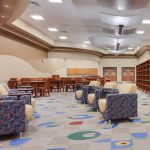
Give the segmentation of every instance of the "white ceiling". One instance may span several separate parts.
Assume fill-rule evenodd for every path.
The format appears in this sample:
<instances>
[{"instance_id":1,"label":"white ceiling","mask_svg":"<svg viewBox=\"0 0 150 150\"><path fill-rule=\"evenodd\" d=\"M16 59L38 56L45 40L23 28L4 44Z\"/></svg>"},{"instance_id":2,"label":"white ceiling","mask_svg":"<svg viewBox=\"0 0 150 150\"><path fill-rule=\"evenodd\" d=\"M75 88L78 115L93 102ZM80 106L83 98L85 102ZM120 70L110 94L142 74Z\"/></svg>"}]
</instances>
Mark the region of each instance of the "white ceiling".
<instances>
[{"instance_id":1,"label":"white ceiling","mask_svg":"<svg viewBox=\"0 0 150 150\"><path fill-rule=\"evenodd\" d=\"M125 26L126 29L135 28L138 30L143 30L145 31L144 35L137 35L136 33L132 34L126 35L121 36L121 38L125 38L123 45L130 46L134 48L142 44L146 41L150 39L150 25L145 25L140 22L144 19L150 19L150 7L138 9L133 9L135 5L129 3L134 0L126 0L130 5L126 5L126 11L120 11L116 10L116 5L110 5L110 7L115 7L110 9L103 6L109 6L108 3L114 1L114 4L122 0L67 0L63 0L63 3L61 4L50 3L48 0L34 0L40 5L38 6L30 4L29 5L21 17L22 20L38 30L43 33L49 36L50 38L59 43L69 44L73 45L78 44L83 44L84 41L88 41L90 37L98 36L100 40L96 46L102 48L107 48L107 45L114 45L114 39L108 40L109 36L116 38L116 36L111 34L105 33L103 31L103 27L111 28L115 30L118 28L113 24L109 24L112 22L108 20L114 16L118 16L122 15L123 16L130 17L128 26ZM37 21L32 19L29 15L36 15L34 14L43 16L45 20L41 21ZM48 31L48 27L53 27L57 28L60 32L52 32ZM144 7L148 0L137 0L138 2L142 1L143 6L138 4L136 7ZM66 40L62 40L58 38L60 36L66 36L69 38ZM110 18L104 18L106 13ZM132 53L134 53L132 49Z\"/></svg>"}]
</instances>

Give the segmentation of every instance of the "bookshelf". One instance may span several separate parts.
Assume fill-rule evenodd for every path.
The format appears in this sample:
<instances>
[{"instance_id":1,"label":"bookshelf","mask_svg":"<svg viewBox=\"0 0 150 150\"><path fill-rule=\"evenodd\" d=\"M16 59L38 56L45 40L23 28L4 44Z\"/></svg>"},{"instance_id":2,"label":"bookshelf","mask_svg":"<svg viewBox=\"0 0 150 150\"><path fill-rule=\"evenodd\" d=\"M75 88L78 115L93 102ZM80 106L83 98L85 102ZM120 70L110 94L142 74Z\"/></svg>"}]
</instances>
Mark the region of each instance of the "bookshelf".
<instances>
[{"instance_id":1,"label":"bookshelf","mask_svg":"<svg viewBox=\"0 0 150 150\"><path fill-rule=\"evenodd\" d=\"M150 60L147 61L142 63L136 66L136 76L137 74L136 83L137 87L141 90L149 94L150 94Z\"/></svg>"}]
</instances>

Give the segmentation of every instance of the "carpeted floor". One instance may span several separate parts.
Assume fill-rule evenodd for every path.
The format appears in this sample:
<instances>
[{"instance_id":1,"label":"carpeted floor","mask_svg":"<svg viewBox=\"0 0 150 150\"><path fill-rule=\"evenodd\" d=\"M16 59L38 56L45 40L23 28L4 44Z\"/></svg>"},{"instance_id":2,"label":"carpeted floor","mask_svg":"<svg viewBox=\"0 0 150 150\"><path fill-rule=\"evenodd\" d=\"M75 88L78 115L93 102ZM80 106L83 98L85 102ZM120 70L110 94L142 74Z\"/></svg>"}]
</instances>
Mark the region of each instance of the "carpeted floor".
<instances>
[{"instance_id":1,"label":"carpeted floor","mask_svg":"<svg viewBox=\"0 0 150 150\"><path fill-rule=\"evenodd\" d=\"M29 124L27 130L24 134L22 139L18 139L17 135L13 135L5 137L0 137L0 150L123 150L150 150L150 96L147 95L141 92L138 92L138 104L139 116L133 120L124 120L120 122L116 122L112 124L108 124L101 118L100 113L91 111L89 107L85 105L76 102L74 98L74 93L52 93L50 97L37 99L36 104L36 111L33 115L32 119Z\"/></svg>"}]
</instances>

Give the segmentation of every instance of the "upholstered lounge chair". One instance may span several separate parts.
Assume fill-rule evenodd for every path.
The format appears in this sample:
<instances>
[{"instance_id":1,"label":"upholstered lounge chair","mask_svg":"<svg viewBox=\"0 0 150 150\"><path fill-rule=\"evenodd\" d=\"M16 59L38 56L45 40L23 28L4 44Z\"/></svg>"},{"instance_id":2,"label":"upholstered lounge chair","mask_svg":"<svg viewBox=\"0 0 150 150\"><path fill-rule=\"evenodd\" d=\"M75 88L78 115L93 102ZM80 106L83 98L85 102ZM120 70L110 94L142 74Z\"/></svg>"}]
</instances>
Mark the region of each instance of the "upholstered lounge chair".
<instances>
[{"instance_id":1,"label":"upholstered lounge chair","mask_svg":"<svg viewBox=\"0 0 150 150\"><path fill-rule=\"evenodd\" d=\"M16 95L14 94L17 93L23 93L23 94L20 98L20 100L22 100L26 99L26 104L31 104L34 110L35 106L35 99L31 97L31 91L30 93L24 94L26 92L21 91L23 92L16 90L18 89L10 89L7 84L3 83L1 83L0 86L0 95L9 95L9 93Z\"/></svg>"},{"instance_id":2,"label":"upholstered lounge chair","mask_svg":"<svg viewBox=\"0 0 150 150\"><path fill-rule=\"evenodd\" d=\"M83 103L87 103L87 98L89 93L93 92L95 89L95 88L100 87L100 82L98 81L90 81L89 85L83 86L77 84L75 87L75 96L76 100L82 102Z\"/></svg>"},{"instance_id":3,"label":"upholstered lounge chair","mask_svg":"<svg viewBox=\"0 0 150 150\"><path fill-rule=\"evenodd\" d=\"M100 112L101 112L102 116L105 120L112 120L128 118L133 117L137 117L138 114L137 109L137 95L136 93L137 89L136 85L130 84L124 84L120 86L119 93L117 94L107 94L105 99L100 99L98 103Z\"/></svg>"},{"instance_id":4,"label":"upholstered lounge chair","mask_svg":"<svg viewBox=\"0 0 150 150\"><path fill-rule=\"evenodd\" d=\"M0 135L4 135L16 133L20 133L25 131L26 127L25 109L25 106L24 101L20 100L21 101L11 100L4 100L0 101Z\"/></svg>"},{"instance_id":5,"label":"upholstered lounge chair","mask_svg":"<svg viewBox=\"0 0 150 150\"><path fill-rule=\"evenodd\" d=\"M91 107L92 108L97 110L98 108L98 100L101 98L106 98L106 94L113 93L114 93L118 92L117 87L117 83L113 82L106 82L103 88L99 88L95 89L96 90L88 94L88 103Z\"/></svg>"}]
</instances>

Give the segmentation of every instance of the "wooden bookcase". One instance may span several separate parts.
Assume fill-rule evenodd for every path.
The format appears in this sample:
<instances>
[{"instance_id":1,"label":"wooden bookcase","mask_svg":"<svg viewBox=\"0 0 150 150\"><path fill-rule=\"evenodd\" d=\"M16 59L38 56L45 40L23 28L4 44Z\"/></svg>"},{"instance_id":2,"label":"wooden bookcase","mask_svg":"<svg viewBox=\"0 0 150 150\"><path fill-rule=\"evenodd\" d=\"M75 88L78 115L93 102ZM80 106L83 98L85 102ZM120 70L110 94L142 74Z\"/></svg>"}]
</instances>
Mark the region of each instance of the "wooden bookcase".
<instances>
[{"instance_id":1,"label":"wooden bookcase","mask_svg":"<svg viewBox=\"0 0 150 150\"><path fill-rule=\"evenodd\" d=\"M103 67L103 77L107 80L113 81L117 81L117 67Z\"/></svg>"},{"instance_id":2,"label":"wooden bookcase","mask_svg":"<svg viewBox=\"0 0 150 150\"><path fill-rule=\"evenodd\" d=\"M149 94L150 94L150 60L147 61L136 66L136 76L137 74L136 83L138 88L143 91Z\"/></svg>"},{"instance_id":3,"label":"wooden bookcase","mask_svg":"<svg viewBox=\"0 0 150 150\"><path fill-rule=\"evenodd\" d=\"M135 82L135 67L122 67L122 81L133 82Z\"/></svg>"}]
</instances>

